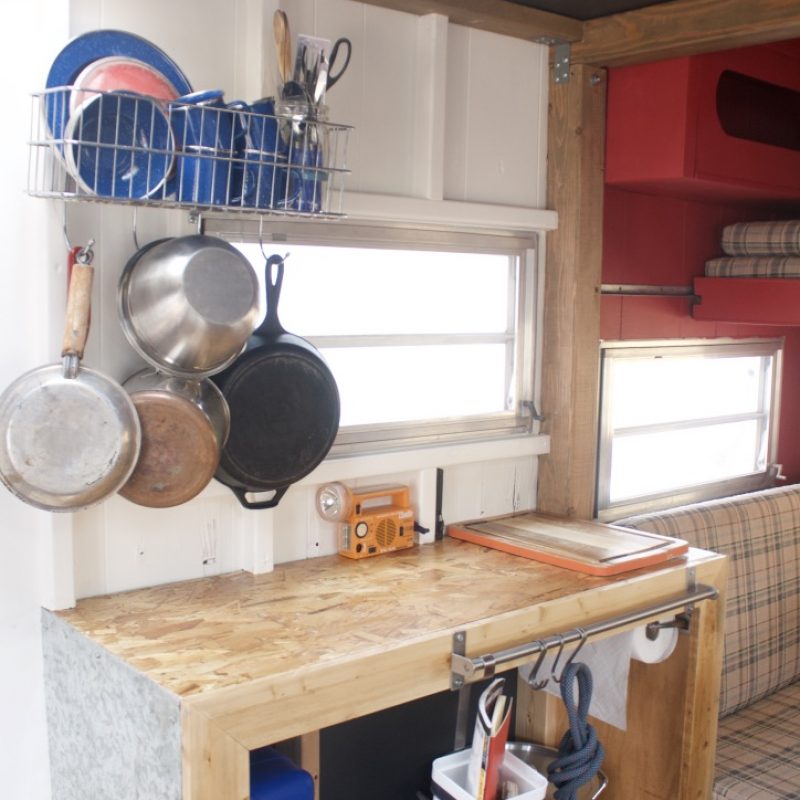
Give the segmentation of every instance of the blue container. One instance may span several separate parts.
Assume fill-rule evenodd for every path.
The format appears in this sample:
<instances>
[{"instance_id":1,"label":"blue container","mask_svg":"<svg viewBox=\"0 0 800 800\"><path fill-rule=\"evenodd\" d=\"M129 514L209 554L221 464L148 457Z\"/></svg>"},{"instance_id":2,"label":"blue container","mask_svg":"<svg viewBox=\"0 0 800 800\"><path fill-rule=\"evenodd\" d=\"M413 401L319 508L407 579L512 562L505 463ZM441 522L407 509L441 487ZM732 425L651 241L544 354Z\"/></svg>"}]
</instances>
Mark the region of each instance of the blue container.
<instances>
[{"instance_id":1,"label":"blue container","mask_svg":"<svg viewBox=\"0 0 800 800\"><path fill-rule=\"evenodd\" d=\"M176 189L178 200L186 203L206 205L227 205L232 195L231 188L231 161L234 149L234 115L224 104L220 89L182 97L170 104L170 119L180 152Z\"/></svg>"},{"instance_id":2,"label":"blue container","mask_svg":"<svg viewBox=\"0 0 800 800\"><path fill-rule=\"evenodd\" d=\"M250 774L250 800L314 800L314 780L308 772L297 767L290 759L270 747L251 752Z\"/></svg>"},{"instance_id":3,"label":"blue container","mask_svg":"<svg viewBox=\"0 0 800 800\"><path fill-rule=\"evenodd\" d=\"M275 116L275 107L273 98L265 98L251 104L246 119L246 127L242 152L243 166L242 189L242 201L244 205L259 208L276 208L285 194L286 180L286 171L281 165L285 164L286 158L279 148L278 121Z\"/></svg>"}]
</instances>

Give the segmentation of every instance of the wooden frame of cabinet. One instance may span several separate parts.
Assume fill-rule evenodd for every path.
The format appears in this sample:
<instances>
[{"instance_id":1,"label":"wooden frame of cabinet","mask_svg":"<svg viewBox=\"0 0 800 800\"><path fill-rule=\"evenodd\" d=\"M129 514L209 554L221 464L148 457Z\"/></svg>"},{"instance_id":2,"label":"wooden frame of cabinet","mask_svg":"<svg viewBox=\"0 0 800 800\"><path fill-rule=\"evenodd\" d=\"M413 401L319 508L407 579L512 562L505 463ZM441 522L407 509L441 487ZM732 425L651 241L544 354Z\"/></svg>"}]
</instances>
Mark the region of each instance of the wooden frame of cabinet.
<instances>
[{"instance_id":1,"label":"wooden frame of cabinet","mask_svg":"<svg viewBox=\"0 0 800 800\"><path fill-rule=\"evenodd\" d=\"M639 611L648 618L617 627L606 636L666 615L647 610L684 598L702 585L716 589L719 597L695 602L691 631L664 665L641 665L632 674L629 725L646 728L621 759L620 733L604 727L617 786L647 790L652 798L662 785L669 800L703 796L686 788L703 782L711 766L708 743L715 739L716 715L708 712L716 703L721 655L727 558L700 550L658 565L605 578L562 569L446 537L443 541L365 562L351 562L336 555L283 565L264 575L237 573L82 600L73 609L57 613L46 627L59 643L78 640L96 657L125 667L101 692L117 699L102 708L86 700L80 680L51 696L56 707L50 710L66 736L103 737L113 726L137 753L141 736L124 698L137 703L151 692L128 692L119 684L150 687L179 706L181 770L171 761L170 774L180 776L183 800L246 800L249 796L249 752L303 734L311 745L318 729L450 689L455 633L463 633L470 659ZM641 693L650 679L663 680L666 667L669 701L654 726L652 696ZM666 730L673 736L681 770L647 752ZM75 780L73 760L53 766L56 779ZM73 746L91 750L102 745L101 739L75 740ZM522 656L501 666L509 670L531 659ZM171 739L171 728L158 735Z\"/></svg>"}]
</instances>

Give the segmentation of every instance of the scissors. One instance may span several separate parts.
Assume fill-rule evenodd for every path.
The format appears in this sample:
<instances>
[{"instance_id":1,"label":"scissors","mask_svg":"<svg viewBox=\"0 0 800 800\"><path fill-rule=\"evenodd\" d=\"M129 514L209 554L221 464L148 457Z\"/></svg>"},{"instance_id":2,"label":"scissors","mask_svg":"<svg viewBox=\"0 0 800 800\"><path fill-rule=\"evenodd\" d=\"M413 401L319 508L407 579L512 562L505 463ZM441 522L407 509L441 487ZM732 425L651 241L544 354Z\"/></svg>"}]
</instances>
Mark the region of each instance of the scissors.
<instances>
[{"instance_id":1,"label":"scissors","mask_svg":"<svg viewBox=\"0 0 800 800\"><path fill-rule=\"evenodd\" d=\"M351 55L352 48L351 41L345 37L341 37L334 42L328 62L328 72L326 89L330 89L341 77L348 67ZM346 50L345 60L343 65L337 73L333 75L334 66L340 51L340 46L343 52Z\"/></svg>"}]
</instances>

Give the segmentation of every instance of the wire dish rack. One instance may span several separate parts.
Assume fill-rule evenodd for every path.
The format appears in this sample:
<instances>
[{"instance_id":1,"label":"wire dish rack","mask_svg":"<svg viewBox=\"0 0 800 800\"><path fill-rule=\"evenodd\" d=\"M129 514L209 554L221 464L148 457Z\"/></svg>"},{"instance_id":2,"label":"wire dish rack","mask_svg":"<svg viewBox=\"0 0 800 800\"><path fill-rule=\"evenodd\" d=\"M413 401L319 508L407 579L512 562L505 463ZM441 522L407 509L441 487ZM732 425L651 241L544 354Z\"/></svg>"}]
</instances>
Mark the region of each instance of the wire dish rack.
<instances>
[{"instance_id":1,"label":"wire dish rack","mask_svg":"<svg viewBox=\"0 0 800 800\"><path fill-rule=\"evenodd\" d=\"M200 211L215 210L331 218L341 216L345 176L350 172L345 165L350 126L327 122L327 109L302 97L284 100L268 98L251 104L240 102L224 105L221 92L196 93L189 102L165 101L130 92L103 92L59 86L33 95L28 190L32 196L183 208Z\"/></svg>"}]
</instances>

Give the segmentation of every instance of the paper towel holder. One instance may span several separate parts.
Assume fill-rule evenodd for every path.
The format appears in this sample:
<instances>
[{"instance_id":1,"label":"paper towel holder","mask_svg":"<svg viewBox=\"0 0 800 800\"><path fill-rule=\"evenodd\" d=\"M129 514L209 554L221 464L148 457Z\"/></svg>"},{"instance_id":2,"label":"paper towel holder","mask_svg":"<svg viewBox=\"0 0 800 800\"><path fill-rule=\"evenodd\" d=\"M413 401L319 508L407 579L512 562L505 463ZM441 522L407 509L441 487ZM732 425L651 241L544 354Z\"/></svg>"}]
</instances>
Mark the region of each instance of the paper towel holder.
<instances>
[{"instance_id":1,"label":"paper towel holder","mask_svg":"<svg viewBox=\"0 0 800 800\"><path fill-rule=\"evenodd\" d=\"M676 628L679 634L689 634L691 627L691 617L694 609L690 607L683 612L676 615L672 620L663 622L659 621L648 623L646 626L646 636L648 640L655 641L658 637L662 629Z\"/></svg>"}]
</instances>

